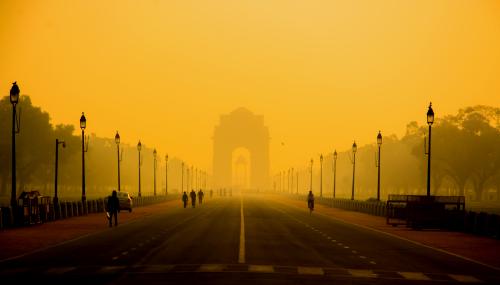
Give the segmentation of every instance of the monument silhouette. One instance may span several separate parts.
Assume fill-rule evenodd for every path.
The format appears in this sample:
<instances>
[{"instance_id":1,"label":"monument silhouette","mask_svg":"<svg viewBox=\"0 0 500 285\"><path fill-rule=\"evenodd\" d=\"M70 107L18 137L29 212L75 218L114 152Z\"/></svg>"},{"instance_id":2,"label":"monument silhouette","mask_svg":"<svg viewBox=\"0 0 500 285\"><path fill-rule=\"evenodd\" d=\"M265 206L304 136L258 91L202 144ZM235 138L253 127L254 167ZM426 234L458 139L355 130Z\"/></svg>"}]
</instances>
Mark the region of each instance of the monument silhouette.
<instances>
[{"instance_id":1,"label":"monument silhouette","mask_svg":"<svg viewBox=\"0 0 500 285\"><path fill-rule=\"evenodd\" d=\"M226 115L221 115L219 124L215 127L213 139L213 164L214 186L218 188L223 187L233 187L232 177L234 164L233 153L236 149L241 148L247 149L250 155L249 160L250 169L247 173L249 176L249 187L252 189L267 189L269 181L269 142L270 140L268 127L264 125L264 119L262 115L256 115L245 108L239 108Z\"/></svg>"}]
</instances>

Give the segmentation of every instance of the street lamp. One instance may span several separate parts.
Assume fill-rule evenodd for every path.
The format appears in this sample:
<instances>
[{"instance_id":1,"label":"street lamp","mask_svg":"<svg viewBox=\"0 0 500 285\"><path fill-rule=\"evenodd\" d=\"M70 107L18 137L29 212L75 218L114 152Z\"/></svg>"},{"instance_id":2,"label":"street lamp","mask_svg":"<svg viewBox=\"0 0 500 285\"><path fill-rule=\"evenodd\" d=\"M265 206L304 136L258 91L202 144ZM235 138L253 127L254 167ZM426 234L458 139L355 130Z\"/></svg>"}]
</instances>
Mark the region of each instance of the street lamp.
<instances>
[{"instance_id":1,"label":"street lamp","mask_svg":"<svg viewBox=\"0 0 500 285\"><path fill-rule=\"evenodd\" d=\"M434 112L432 108L432 103L430 103L428 108L427 115L427 122L429 126L429 145L427 155L428 153L428 164L427 183L427 197L431 196L430 195L430 183L431 175L430 177L431 169L431 127L434 121Z\"/></svg>"},{"instance_id":2,"label":"street lamp","mask_svg":"<svg viewBox=\"0 0 500 285\"><path fill-rule=\"evenodd\" d=\"M352 187L352 191L351 200L354 200L354 196L355 178L355 164L356 158L357 146L355 142L355 140L352 146L353 159L352 164L353 162L353 170Z\"/></svg>"},{"instance_id":3,"label":"street lamp","mask_svg":"<svg viewBox=\"0 0 500 285\"><path fill-rule=\"evenodd\" d=\"M337 155L336 149L333 154L333 161L334 165L333 166L333 198L337 197L336 196L336 164L338 153Z\"/></svg>"},{"instance_id":4,"label":"street lamp","mask_svg":"<svg viewBox=\"0 0 500 285\"><path fill-rule=\"evenodd\" d=\"M117 130L115 137L115 142L117 146L117 155L118 175L118 192L122 191L121 190L120 168L121 157L120 159L120 146L119 148L120 142L120 136Z\"/></svg>"},{"instance_id":5,"label":"street lamp","mask_svg":"<svg viewBox=\"0 0 500 285\"><path fill-rule=\"evenodd\" d=\"M290 194L293 194L294 176L294 169L292 166L291 171L291 181Z\"/></svg>"},{"instance_id":6,"label":"street lamp","mask_svg":"<svg viewBox=\"0 0 500 285\"><path fill-rule=\"evenodd\" d=\"M154 161L153 162L154 175L154 179L153 183L154 182L153 186L154 192L154 196L156 196L156 174L157 170L156 172L157 164L157 153L156 149L154 149L153 154Z\"/></svg>"},{"instance_id":7,"label":"street lamp","mask_svg":"<svg viewBox=\"0 0 500 285\"><path fill-rule=\"evenodd\" d=\"M11 206L13 209L17 206L16 197L17 196L16 189L16 145L15 136L19 131L19 125L17 121L16 109L19 99L20 90L16 82L14 82L10 90L10 101L13 107L12 128L12 143L11 148L12 154L11 158L12 166L11 170L12 174L11 175L12 180L11 185L12 189L11 190Z\"/></svg>"},{"instance_id":8,"label":"street lamp","mask_svg":"<svg viewBox=\"0 0 500 285\"><path fill-rule=\"evenodd\" d=\"M322 196L322 184L323 186L322 174L323 160L323 156L321 153L320 158L320 199Z\"/></svg>"},{"instance_id":9,"label":"street lamp","mask_svg":"<svg viewBox=\"0 0 500 285\"><path fill-rule=\"evenodd\" d=\"M58 148L61 143L64 149L66 145L64 141L57 139L55 144L56 148L55 153L55 177L54 190L54 194L53 203L56 216L56 219L60 218L59 217L59 210L58 206L59 202L58 197Z\"/></svg>"},{"instance_id":10,"label":"street lamp","mask_svg":"<svg viewBox=\"0 0 500 285\"><path fill-rule=\"evenodd\" d=\"M168 195L168 153L165 157L165 164L166 174L165 172L166 176L166 195Z\"/></svg>"},{"instance_id":11,"label":"street lamp","mask_svg":"<svg viewBox=\"0 0 500 285\"><path fill-rule=\"evenodd\" d=\"M138 197L141 197L141 153L142 145L140 141L140 139L137 145L138 155Z\"/></svg>"},{"instance_id":12,"label":"street lamp","mask_svg":"<svg viewBox=\"0 0 500 285\"><path fill-rule=\"evenodd\" d=\"M82 131L82 202L83 212L86 213L86 201L85 182L85 153L87 150L85 146L85 132L87 120L83 112L80 118L80 127Z\"/></svg>"},{"instance_id":13,"label":"street lamp","mask_svg":"<svg viewBox=\"0 0 500 285\"><path fill-rule=\"evenodd\" d=\"M310 191L312 191L312 184L313 168L313 159L311 159L310 162Z\"/></svg>"},{"instance_id":14,"label":"street lamp","mask_svg":"<svg viewBox=\"0 0 500 285\"><path fill-rule=\"evenodd\" d=\"M378 154L378 161L376 165L378 169L378 175L377 192L377 201L380 201L380 164L381 152L382 136L380 130L377 136Z\"/></svg>"}]
</instances>

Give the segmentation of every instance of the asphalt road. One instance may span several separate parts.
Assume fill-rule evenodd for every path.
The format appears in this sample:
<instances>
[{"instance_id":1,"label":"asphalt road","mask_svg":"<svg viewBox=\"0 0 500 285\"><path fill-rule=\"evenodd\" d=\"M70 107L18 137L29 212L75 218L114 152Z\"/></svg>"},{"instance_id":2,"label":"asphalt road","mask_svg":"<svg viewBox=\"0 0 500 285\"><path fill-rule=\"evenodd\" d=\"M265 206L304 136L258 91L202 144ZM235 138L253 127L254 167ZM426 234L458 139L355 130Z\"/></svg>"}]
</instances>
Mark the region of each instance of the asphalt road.
<instances>
[{"instance_id":1,"label":"asphalt road","mask_svg":"<svg viewBox=\"0 0 500 285\"><path fill-rule=\"evenodd\" d=\"M267 199L266 196L248 195L242 198L238 196L217 198L195 208L170 208L161 213L81 238L13 260L0 263L0 284L24 284L30 282L42 282L46 284L266 284L456 284L480 281L484 284L500 284L500 272L482 265L442 252L374 231L338 221L316 213L310 215L308 211Z\"/></svg>"}]
</instances>

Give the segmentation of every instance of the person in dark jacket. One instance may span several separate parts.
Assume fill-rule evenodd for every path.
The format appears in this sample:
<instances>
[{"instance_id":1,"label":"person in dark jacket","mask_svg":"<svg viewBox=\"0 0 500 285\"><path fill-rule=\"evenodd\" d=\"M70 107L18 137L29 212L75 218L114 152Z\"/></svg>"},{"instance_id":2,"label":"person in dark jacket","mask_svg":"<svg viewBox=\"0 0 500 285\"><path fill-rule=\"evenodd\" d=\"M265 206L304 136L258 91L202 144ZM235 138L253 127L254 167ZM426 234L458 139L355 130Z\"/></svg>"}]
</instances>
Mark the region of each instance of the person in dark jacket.
<instances>
[{"instance_id":1,"label":"person in dark jacket","mask_svg":"<svg viewBox=\"0 0 500 285\"><path fill-rule=\"evenodd\" d=\"M203 191L200 189L198 192L198 197L199 203L201 206L202 202L204 195Z\"/></svg>"},{"instance_id":2,"label":"person in dark jacket","mask_svg":"<svg viewBox=\"0 0 500 285\"><path fill-rule=\"evenodd\" d=\"M191 203L192 203L192 207L195 208L196 202L196 195L197 197L195 190L194 192L194 188L190 193Z\"/></svg>"},{"instance_id":3,"label":"person in dark jacket","mask_svg":"<svg viewBox=\"0 0 500 285\"><path fill-rule=\"evenodd\" d=\"M113 194L109 197L108 196L107 207L109 214L109 227L112 227L112 221L114 215L114 223L116 227L118 223L117 221L117 217L118 213L120 210L119 200L117 196L117 192L115 190L111 193Z\"/></svg>"},{"instance_id":4,"label":"person in dark jacket","mask_svg":"<svg viewBox=\"0 0 500 285\"><path fill-rule=\"evenodd\" d=\"M182 199L184 207L185 208L186 208L188 201L188 196L186 192L185 190L182 196Z\"/></svg>"}]
</instances>

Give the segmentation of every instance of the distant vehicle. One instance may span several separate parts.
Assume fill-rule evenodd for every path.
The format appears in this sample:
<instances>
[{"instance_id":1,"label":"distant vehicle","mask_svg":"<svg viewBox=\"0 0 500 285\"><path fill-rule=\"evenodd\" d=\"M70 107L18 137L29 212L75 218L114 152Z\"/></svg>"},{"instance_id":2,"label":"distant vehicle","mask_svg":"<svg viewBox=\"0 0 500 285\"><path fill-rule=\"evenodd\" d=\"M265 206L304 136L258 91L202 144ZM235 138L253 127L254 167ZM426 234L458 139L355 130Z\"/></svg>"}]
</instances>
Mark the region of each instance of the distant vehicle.
<instances>
[{"instance_id":1,"label":"distant vehicle","mask_svg":"<svg viewBox=\"0 0 500 285\"><path fill-rule=\"evenodd\" d=\"M132 201L132 197L130 196L128 192L117 192L117 196L119 200L120 210L127 210L130 212L132 212L133 203ZM108 197L105 198L105 203L107 204Z\"/></svg>"}]
</instances>

